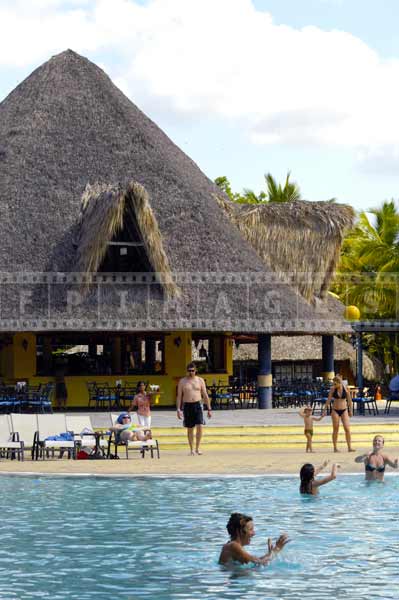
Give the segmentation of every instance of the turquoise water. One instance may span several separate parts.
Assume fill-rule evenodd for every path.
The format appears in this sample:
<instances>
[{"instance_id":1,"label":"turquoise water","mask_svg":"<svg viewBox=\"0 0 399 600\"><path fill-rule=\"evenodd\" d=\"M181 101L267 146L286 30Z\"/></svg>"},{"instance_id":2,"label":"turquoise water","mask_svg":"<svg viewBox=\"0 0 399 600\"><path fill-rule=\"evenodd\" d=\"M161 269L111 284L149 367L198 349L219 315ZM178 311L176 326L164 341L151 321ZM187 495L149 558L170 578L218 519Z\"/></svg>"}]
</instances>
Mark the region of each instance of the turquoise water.
<instances>
[{"instance_id":1,"label":"turquoise water","mask_svg":"<svg viewBox=\"0 0 399 600\"><path fill-rule=\"evenodd\" d=\"M367 485L360 476L343 476L322 489L319 498L299 496L297 478L153 479L35 478L0 477L1 518L0 523L0 600L44 598L53 600L120 599L184 600L205 599L335 599L362 600L399 598L399 477L387 477L385 484ZM250 551L259 555L264 552L267 537L287 532L293 540L270 567L251 568L241 567L229 572L216 564L221 545L227 540L225 525L232 511L241 511L253 516L257 532Z\"/></svg>"}]
</instances>

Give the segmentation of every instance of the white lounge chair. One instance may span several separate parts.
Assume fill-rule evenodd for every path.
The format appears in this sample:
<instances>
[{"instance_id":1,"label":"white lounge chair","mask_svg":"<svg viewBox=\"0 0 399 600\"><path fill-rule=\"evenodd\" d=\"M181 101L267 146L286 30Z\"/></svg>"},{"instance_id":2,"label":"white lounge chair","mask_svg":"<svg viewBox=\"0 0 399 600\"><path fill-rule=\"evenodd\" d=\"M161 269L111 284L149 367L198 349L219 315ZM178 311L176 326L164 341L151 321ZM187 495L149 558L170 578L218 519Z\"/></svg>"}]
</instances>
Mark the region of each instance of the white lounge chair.
<instances>
[{"instance_id":1,"label":"white lounge chair","mask_svg":"<svg viewBox=\"0 0 399 600\"><path fill-rule=\"evenodd\" d=\"M9 416L5 414L0 414L0 453L2 457L14 459L17 455L18 460L24 460L24 441L19 439L19 435L13 434L11 422Z\"/></svg>"},{"instance_id":2,"label":"white lounge chair","mask_svg":"<svg viewBox=\"0 0 399 600\"><path fill-rule=\"evenodd\" d=\"M100 451L103 456L105 456L105 449L107 449L109 444L107 439L94 434L89 434L90 431L94 432L93 424L89 416L81 415L66 415L66 423L67 431L73 432L76 444L80 447L87 447L95 451ZM81 433L86 431L87 433Z\"/></svg>"},{"instance_id":3,"label":"white lounge chair","mask_svg":"<svg viewBox=\"0 0 399 600\"><path fill-rule=\"evenodd\" d=\"M12 413L10 416L11 430L14 437L24 443L24 449L30 448L31 450L32 460L34 456L35 437L38 431L37 414Z\"/></svg>"},{"instance_id":4,"label":"white lounge chair","mask_svg":"<svg viewBox=\"0 0 399 600\"><path fill-rule=\"evenodd\" d=\"M152 459L154 456L154 450L156 451L158 459L160 458L159 444L157 440L151 439L144 441L131 441L125 442L120 440L116 434L116 432L112 432L109 442L108 456L109 454L110 456L112 443L114 447L114 456L118 457L118 445L125 446L126 454L127 459L129 450L139 451L143 459L146 452L150 452ZM138 429L145 431L149 429L142 426L138 422L137 413L133 412L130 415L132 424L136 424ZM110 413L110 426L113 427L117 421L120 414Z\"/></svg>"},{"instance_id":5,"label":"white lounge chair","mask_svg":"<svg viewBox=\"0 0 399 600\"><path fill-rule=\"evenodd\" d=\"M76 449L77 445L75 440L59 439L47 439L54 437L59 437L60 434L67 433L67 427L65 415L60 413L56 414L37 414L37 420L38 426L36 435L34 440L33 457L37 460L41 456L44 460L49 454L51 449L54 456L54 450L67 451L69 458L76 458Z\"/></svg>"}]
</instances>

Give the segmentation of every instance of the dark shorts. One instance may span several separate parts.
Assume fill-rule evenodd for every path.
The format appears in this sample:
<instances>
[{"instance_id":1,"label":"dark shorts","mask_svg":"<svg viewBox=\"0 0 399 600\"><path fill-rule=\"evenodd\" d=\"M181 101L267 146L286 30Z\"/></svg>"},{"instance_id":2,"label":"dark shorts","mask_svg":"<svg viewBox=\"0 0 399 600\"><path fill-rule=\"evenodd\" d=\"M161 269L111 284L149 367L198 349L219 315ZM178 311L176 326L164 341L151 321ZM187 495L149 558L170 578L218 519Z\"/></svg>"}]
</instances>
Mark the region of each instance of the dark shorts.
<instances>
[{"instance_id":1,"label":"dark shorts","mask_svg":"<svg viewBox=\"0 0 399 600\"><path fill-rule=\"evenodd\" d=\"M200 402L195 402L193 403L185 403L183 406L183 416L184 414L183 426L188 428L192 428L198 425L204 425L205 423L204 419L203 414L202 406Z\"/></svg>"}]
</instances>

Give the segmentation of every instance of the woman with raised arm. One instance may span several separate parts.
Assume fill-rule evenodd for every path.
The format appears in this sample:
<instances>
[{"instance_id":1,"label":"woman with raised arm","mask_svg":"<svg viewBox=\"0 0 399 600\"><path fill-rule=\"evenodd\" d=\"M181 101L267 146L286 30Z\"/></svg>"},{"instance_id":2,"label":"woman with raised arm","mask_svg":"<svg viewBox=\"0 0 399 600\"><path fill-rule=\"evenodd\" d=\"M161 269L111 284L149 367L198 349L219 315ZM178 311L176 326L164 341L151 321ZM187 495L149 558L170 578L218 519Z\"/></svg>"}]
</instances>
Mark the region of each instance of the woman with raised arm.
<instances>
[{"instance_id":1,"label":"woman with raised arm","mask_svg":"<svg viewBox=\"0 0 399 600\"><path fill-rule=\"evenodd\" d=\"M376 435L373 439L373 450L363 455L356 457L355 462L364 462L365 468L365 477L367 481L383 481L386 465L396 469L398 468L398 457L394 460L384 452L384 437L381 435Z\"/></svg>"},{"instance_id":2,"label":"woman with raised arm","mask_svg":"<svg viewBox=\"0 0 399 600\"><path fill-rule=\"evenodd\" d=\"M230 541L223 546L219 559L219 564L227 565L232 564L245 564L252 563L260 565L266 565L278 554L289 541L288 536L282 533L274 544L269 537L267 551L263 556L259 557L252 555L245 550L244 546L249 545L255 533L254 525L252 517L239 513L232 513L226 527L230 537Z\"/></svg>"},{"instance_id":3,"label":"woman with raised arm","mask_svg":"<svg viewBox=\"0 0 399 600\"><path fill-rule=\"evenodd\" d=\"M307 463L303 465L300 471L300 494L317 495L319 492L319 487L328 483L336 479L338 464L332 464L331 473L328 475L319 479L314 478L328 465L329 461L327 459L320 467L316 468L311 464Z\"/></svg>"},{"instance_id":4,"label":"woman with raised arm","mask_svg":"<svg viewBox=\"0 0 399 600\"><path fill-rule=\"evenodd\" d=\"M351 394L348 388L344 386L341 376L338 375L333 378L333 384L331 388L323 412L324 416L327 412L328 409L331 405L331 416L333 428L332 438L333 442L334 452L339 452L337 445L340 422L341 420L343 425L348 449L349 452L354 452L351 443L350 419L353 415L353 406Z\"/></svg>"}]
</instances>

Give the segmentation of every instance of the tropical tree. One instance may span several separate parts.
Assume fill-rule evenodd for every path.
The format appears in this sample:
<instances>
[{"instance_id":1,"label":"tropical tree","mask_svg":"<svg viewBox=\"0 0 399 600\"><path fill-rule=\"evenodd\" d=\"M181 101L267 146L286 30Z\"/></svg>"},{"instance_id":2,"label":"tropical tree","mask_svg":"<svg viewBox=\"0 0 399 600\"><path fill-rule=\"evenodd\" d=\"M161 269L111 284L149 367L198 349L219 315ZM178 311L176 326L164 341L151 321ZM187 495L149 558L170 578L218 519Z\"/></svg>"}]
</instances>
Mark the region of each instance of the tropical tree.
<instances>
[{"instance_id":1,"label":"tropical tree","mask_svg":"<svg viewBox=\"0 0 399 600\"><path fill-rule=\"evenodd\" d=\"M294 182L290 182L290 173L288 171L284 185L278 184L270 173L265 174L266 191L262 190L258 195L252 190L248 188L244 189L242 194L232 192L231 185L227 177L223 176L216 179L215 182L232 200L238 203L253 204L268 202L290 202L301 199L299 186Z\"/></svg>"},{"instance_id":2,"label":"tropical tree","mask_svg":"<svg viewBox=\"0 0 399 600\"><path fill-rule=\"evenodd\" d=\"M357 224L344 240L338 272L338 292L344 302L357 305L363 315L368 318L397 318L397 296L396 288L399 281L399 213L393 200L385 203L379 208L360 213Z\"/></svg>"},{"instance_id":3,"label":"tropical tree","mask_svg":"<svg viewBox=\"0 0 399 600\"><path fill-rule=\"evenodd\" d=\"M286 178L285 183L283 188L281 184L277 184L275 180L270 173L265 174L265 179L267 186L267 196L269 202L291 202L301 200L301 195L299 186L294 182L290 182L290 172L288 172Z\"/></svg>"},{"instance_id":4,"label":"tropical tree","mask_svg":"<svg viewBox=\"0 0 399 600\"><path fill-rule=\"evenodd\" d=\"M399 213L394 200L383 202L381 207L360 213L355 227L344 240L340 262L334 291L338 293L344 304L353 304L359 307L363 319L399 319ZM369 352L375 355L385 364L397 366L399 351L397 334L368 334L364 336L365 344Z\"/></svg>"}]
</instances>

